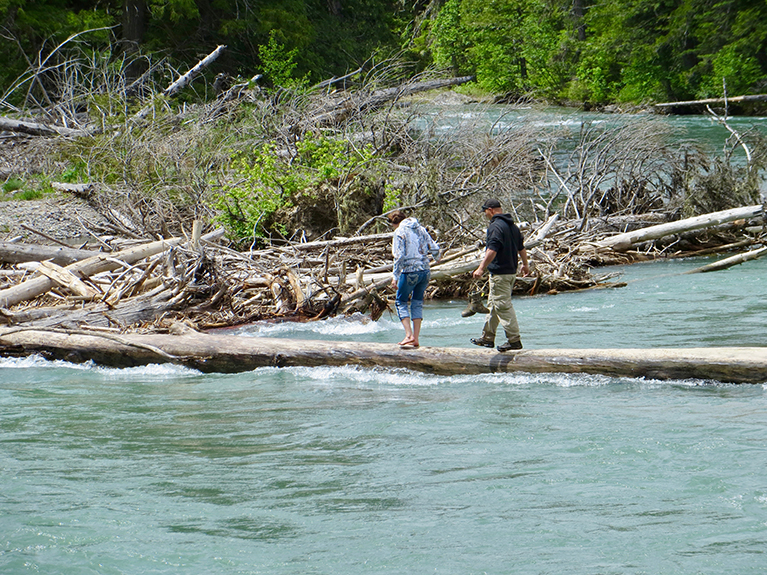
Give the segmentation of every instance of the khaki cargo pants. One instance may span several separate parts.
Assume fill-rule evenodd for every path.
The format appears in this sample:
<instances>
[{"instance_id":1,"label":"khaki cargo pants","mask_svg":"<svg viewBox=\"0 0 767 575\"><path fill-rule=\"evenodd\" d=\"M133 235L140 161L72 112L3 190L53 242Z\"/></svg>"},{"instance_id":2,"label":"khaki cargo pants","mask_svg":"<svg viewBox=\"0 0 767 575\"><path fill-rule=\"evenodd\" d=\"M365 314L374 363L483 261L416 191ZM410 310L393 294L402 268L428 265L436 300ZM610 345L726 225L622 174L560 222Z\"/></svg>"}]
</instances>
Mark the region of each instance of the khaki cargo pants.
<instances>
[{"instance_id":1,"label":"khaki cargo pants","mask_svg":"<svg viewBox=\"0 0 767 575\"><path fill-rule=\"evenodd\" d=\"M483 329L482 338L494 342L499 323L503 328L508 341L513 343L520 341L520 333L515 311L512 304L512 291L517 274L489 274L489 289L488 304L489 314Z\"/></svg>"}]
</instances>

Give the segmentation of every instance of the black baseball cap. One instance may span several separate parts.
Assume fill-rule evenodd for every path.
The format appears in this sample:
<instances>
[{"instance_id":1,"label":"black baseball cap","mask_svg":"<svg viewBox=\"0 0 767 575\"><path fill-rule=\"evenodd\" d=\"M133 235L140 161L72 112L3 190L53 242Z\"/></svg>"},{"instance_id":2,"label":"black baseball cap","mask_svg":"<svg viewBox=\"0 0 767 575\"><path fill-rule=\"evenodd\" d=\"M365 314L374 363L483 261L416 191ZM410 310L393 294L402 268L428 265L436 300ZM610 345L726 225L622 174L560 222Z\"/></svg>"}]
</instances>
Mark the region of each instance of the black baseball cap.
<instances>
[{"instance_id":1,"label":"black baseball cap","mask_svg":"<svg viewBox=\"0 0 767 575\"><path fill-rule=\"evenodd\" d=\"M492 198L488 199L486 199L482 206L481 210L484 211L488 209L491 209L500 208L501 206L500 202L496 199Z\"/></svg>"}]
</instances>

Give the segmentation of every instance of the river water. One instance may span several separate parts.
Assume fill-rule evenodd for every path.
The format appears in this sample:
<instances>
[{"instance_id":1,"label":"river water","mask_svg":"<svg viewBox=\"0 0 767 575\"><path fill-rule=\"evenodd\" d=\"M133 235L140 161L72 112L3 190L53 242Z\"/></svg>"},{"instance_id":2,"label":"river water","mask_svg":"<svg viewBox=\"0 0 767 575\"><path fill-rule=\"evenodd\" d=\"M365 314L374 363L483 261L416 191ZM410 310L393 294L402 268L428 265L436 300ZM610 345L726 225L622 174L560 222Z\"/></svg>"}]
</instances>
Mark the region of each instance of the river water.
<instances>
[{"instance_id":1,"label":"river water","mask_svg":"<svg viewBox=\"0 0 767 575\"><path fill-rule=\"evenodd\" d=\"M267 368L234 375L206 374L167 365L121 370L29 359L0 359L0 573L93 574L421 574L762 574L767 564L767 387L690 380L669 382L581 375L502 375L438 377L401 370L338 368ZM625 288L515 299L525 347L767 346L766 259L711 274L682 275L703 259L635 265L622 269ZM402 329L388 313L378 322L336 319L323 323L252 326L239 335L397 342ZM460 318L463 301L428 303L421 344L469 346L468 338L479 334L483 317Z\"/></svg>"},{"instance_id":2,"label":"river water","mask_svg":"<svg viewBox=\"0 0 767 575\"><path fill-rule=\"evenodd\" d=\"M727 128L710 116L693 115L635 114L615 114L596 112L584 113L570 108L552 107L466 106L454 106L424 107L425 112L414 125L425 131L430 127L435 133L444 135L476 125L483 126L492 133L496 133L532 127L545 133L558 134L556 150L552 159L562 174L567 172L565 164L578 139L578 134L585 125L608 131L632 123L638 125L651 121L661 124L668 130L667 136L674 146L694 145L713 158L724 159L725 148L732 154L731 160L732 166L743 166L746 162L746 155L742 147L736 145L736 140ZM734 116L726 118L727 125L748 142L750 133L755 132L767 137L767 117ZM763 179L760 183L760 193L767 199L767 183ZM556 189L559 184L551 175L549 185Z\"/></svg>"}]
</instances>

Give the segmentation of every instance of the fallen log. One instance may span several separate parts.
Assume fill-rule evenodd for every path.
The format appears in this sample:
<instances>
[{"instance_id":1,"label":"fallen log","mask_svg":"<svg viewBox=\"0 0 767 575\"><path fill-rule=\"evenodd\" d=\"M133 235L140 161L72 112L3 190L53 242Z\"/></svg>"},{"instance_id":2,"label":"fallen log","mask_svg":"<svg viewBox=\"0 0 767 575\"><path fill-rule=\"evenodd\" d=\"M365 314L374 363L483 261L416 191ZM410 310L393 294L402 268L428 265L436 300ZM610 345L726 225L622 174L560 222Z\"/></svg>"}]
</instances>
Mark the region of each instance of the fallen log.
<instances>
[{"instance_id":1,"label":"fallen log","mask_svg":"<svg viewBox=\"0 0 767 575\"><path fill-rule=\"evenodd\" d=\"M619 377L643 377L662 380L691 378L736 383L767 383L767 348L603 349L543 349L504 353L483 349L424 347L406 350L393 344L261 338L197 333L180 335L140 334L105 335L96 333L22 328L0 329L0 353L9 356L40 354L46 358L80 362L93 361L100 365L119 368L168 362L208 372L230 373L248 371L260 367L319 366L323 365L398 368L443 375L523 372L532 373L574 373L597 374Z\"/></svg>"},{"instance_id":2,"label":"fallen log","mask_svg":"<svg viewBox=\"0 0 767 575\"><path fill-rule=\"evenodd\" d=\"M369 111L377 109L390 102L407 96L426 91L445 88L466 83L474 80L474 76L465 76L443 79L439 79L416 82L408 82L396 87L377 90L370 93L355 93L317 111L309 120L304 122L307 126L312 124L327 125L342 122L355 112Z\"/></svg>"},{"instance_id":3,"label":"fallen log","mask_svg":"<svg viewBox=\"0 0 767 575\"><path fill-rule=\"evenodd\" d=\"M55 190L75 195L81 197L86 197L98 189L95 183L85 183L75 184L56 182L51 182L50 185Z\"/></svg>"},{"instance_id":4,"label":"fallen log","mask_svg":"<svg viewBox=\"0 0 767 575\"><path fill-rule=\"evenodd\" d=\"M23 323L28 327L44 329L49 328L61 328L73 330L91 328L106 328L117 327L121 329L141 323L154 321L163 314L174 309L176 305L167 289L159 293L139 296L120 302L114 306L103 303L94 303L82 308L74 309L63 306L59 308L40 308L44 312L38 312L36 308L14 313L0 308L0 323L6 322L11 325Z\"/></svg>"},{"instance_id":5,"label":"fallen log","mask_svg":"<svg viewBox=\"0 0 767 575\"><path fill-rule=\"evenodd\" d=\"M529 250L540 245L549 233L559 217L558 214L551 215L545 224L539 228L533 237L525 241L525 248Z\"/></svg>"},{"instance_id":6,"label":"fallen log","mask_svg":"<svg viewBox=\"0 0 767 575\"><path fill-rule=\"evenodd\" d=\"M741 219L753 218L763 215L763 205L754 205L745 207L735 208L653 226L608 237L595 243L599 247L610 248L616 251L625 251L635 244L657 239L670 235L706 228Z\"/></svg>"},{"instance_id":7,"label":"fallen log","mask_svg":"<svg viewBox=\"0 0 767 575\"><path fill-rule=\"evenodd\" d=\"M201 60L191 69L175 81L164 90L162 94L166 98L172 96L192 82L192 81L200 72L214 61L226 47L225 45L219 45L216 49ZM154 106L151 102L134 115L134 119L141 120L147 117L154 110Z\"/></svg>"},{"instance_id":8,"label":"fallen log","mask_svg":"<svg viewBox=\"0 0 767 575\"><path fill-rule=\"evenodd\" d=\"M0 241L0 263L10 263L14 264L24 262L49 260L58 265L65 266L75 262L83 260L98 254L96 251L71 248L17 243Z\"/></svg>"},{"instance_id":9,"label":"fallen log","mask_svg":"<svg viewBox=\"0 0 767 575\"><path fill-rule=\"evenodd\" d=\"M37 266L37 271L50 279L60 286L68 289L73 293L84 298L93 298L97 292L85 284L76 276L70 271L50 262L40 262Z\"/></svg>"},{"instance_id":10,"label":"fallen log","mask_svg":"<svg viewBox=\"0 0 767 575\"><path fill-rule=\"evenodd\" d=\"M752 260L757 259L766 254L767 254L767 247L763 247L758 249L726 258L689 271L685 274L704 273L722 270Z\"/></svg>"},{"instance_id":11,"label":"fallen log","mask_svg":"<svg viewBox=\"0 0 767 575\"><path fill-rule=\"evenodd\" d=\"M747 95L723 98L713 98L697 100L659 103L654 105L655 108L667 108L685 106L703 105L731 103L752 102L758 102L767 101L767 94L759 94L755 95Z\"/></svg>"},{"instance_id":12,"label":"fallen log","mask_svg":"<svg viewBox=\"0 0 767 575\"><path fill-rule=\"evenodd\" d=\"M201 60L192 68L166 88L163 92L164 97L169 97L174 95L189 84L205 68L218 58L221 53L227 47L224 45L218 45L216 49Z\"/></svg>"},{"instance_id":13,"label":"fallen log","mask_svg":"<svg viewBox=\"0 0 767 575\"><path fill-rule=\"evenodd\" d=\"M62 126L50 125L37 122L30 120L16 120L5 117L0 117L0 131L8 131L36 136L51 137L55 136L76 137L90 135L92 132L88 130L75 129Z\"/></svg>"},{"instance_id":14,"label":"fallen log","mask_svg":"<svg viewBox=\"0 0 767 575\"><path fill-rule=\"evenodd\" d=\"M100 254L71 264L65 268L70 273L81 276L89 276L100 272L113 270L121 267L123 263L131 264L166 250L187 240L183 238L171 238L171 239L152 242L111 254ZM0 291L0 307L9 307L42 294L57 284L47 276L38 276L17 285ZM203 239L209 240L223 236L223 230L219 229L206 235Z\"/></svg>"}]
</instances>

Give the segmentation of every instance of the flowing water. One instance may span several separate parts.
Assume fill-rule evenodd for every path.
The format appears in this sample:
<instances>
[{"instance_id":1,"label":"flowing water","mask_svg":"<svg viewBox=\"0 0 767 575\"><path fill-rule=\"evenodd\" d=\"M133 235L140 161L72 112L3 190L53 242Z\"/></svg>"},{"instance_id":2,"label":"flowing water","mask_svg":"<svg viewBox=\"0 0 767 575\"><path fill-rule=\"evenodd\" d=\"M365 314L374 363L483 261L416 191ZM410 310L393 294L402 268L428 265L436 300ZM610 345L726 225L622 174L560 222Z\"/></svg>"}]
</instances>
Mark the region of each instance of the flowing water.
<instances>
[{"instance_id":1,"label":"flowing water","mask_svg":"<svg viewBox=\"0 0 767 575\"><path fill-rule=\"evenodd\" d=\"M735 385L706 381L658 381L578 375L501 375L438 377L401 370L338 368L261 369L234 375L203 374L169 365L119 370L31 359L0 359L0 573L93 574L482 574L764 574L767 563L767 390L765 385ZM766 259L711 274L682 275L703 260L640 264L623 269L626 288L515 299L525 347L767 346ZM240 330L239 335L397 342L402 334L395 317L375 322L336 319L322 323L265 325ZM468 338L479 334L483 317L460 318L463 301L427 304L422 344L468 346Z\"/></svg>"},{"instance_id":2,"label":"flowing water","mask_svg":"<svg viewBox=\"0 0 767 575\"><path fill-rule=\"evenodd\" d=\"M735 166L746 164L746 155L742 148L736 145L736 140L728 129L709 116L692 115L682 116L656 114L634 115L627 114L585 113L573 109L556 107L535 108L478 105L474 106L448 106L434 107L431 114L420 118L414 125L423 130L429 129L436 134L448 134L484 122L495 133L524 128L528 126L561 135L553 159L562 174L567 172L565 164L582 128L587 125L608 130L624 125L628 122L642 122L650 120L663 124L669 128L669 138L676 145L683 146L693 144L714 158L724 159L724 150L728 149L732 154L731 162ZM736 117L727 117L727 124L741 136L747 136L752 130L767 137L767 117ZM760 193L767 199L767 183L763 179L760 183ZM559 185L553 175L549 183L554 189Z\"/></svg>"}]
</instances>

